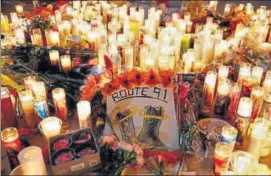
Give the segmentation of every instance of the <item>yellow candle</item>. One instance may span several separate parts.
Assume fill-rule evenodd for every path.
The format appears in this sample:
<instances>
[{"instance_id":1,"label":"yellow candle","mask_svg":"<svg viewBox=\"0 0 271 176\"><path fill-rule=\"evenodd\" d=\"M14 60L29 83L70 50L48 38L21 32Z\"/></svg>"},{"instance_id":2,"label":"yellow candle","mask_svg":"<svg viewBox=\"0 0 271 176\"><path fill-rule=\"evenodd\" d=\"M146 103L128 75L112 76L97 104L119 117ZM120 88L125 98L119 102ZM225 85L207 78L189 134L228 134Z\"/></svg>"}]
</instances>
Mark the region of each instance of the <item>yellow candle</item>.
<instances>
[{"instance_id":1,"label":"yellow candle","mask_svg":"<svg viewBox=\"0 0 271 176\"><path fill-rule=\"evenodd\" d=\"M17 40L18 43L21 44L25 43L25 37L23 29L19 28L15 30L15 36Z\"/></svg>"},{"instance_id":2,"label":"yellow candle","mask_svg":"<svg viewBox=\"0 0 271 176\"><path fill-rule=\"evenodd\" d=\"M16 4L15 7L16 11L18 14L22 14L24 9L23 10L23 5L19 4Z\"/></svg>"},{"instance_id":3,"label":"yellow candle","mask_svg":"<svg viewBox=\"0 0 271 176\"><path fill-rule=\"evenodd\" d=\"M52 46L60 46L59 32L55 31L50 31L49 34L49 40Z\"/></svg>"},{"instance_id":4,"label":"yellow candle","mask_svg":"<svg viewBox=\"0 0 271 176\"><path fill-rule=\"evenodd\" d=\"M133 63L134 65L133 61L134 57L133 59L134 55L133 46L131 45L127 45L127 47L126 45L124 49L125 61L125 67L127 70L131 70L133 67Z\"/></svg>"},{"instance_id":5,"label":"yellow candle","mask_svg":"<svg viewBox=\"0 0 271 176\"><path fill-rule=\"evenodd\" d=\"M60 23L62 20L62 15L60 10L56 10L55 13L56 23Z\"/></svg>"},{"instance_id":6,"label":"yellow candle","mask_svg":"<svg viewBox=\"0 0 271 176\"><path fill-rule=\"evenodd\" d=\"M29 128L34 128L38 125L37 124L35 116L35 111L33 106L34 104L34 99L30 90L26 90L19 93L20 100L22 108L23 114L24 114L24 118Z\"/></svg>"},{"instance_id":7,"label":"yellow candle","mask_svg":"<svg viewBox=\"0 0 271 176\"><path fill-rule=\"evenodd\" d=\"M99 44L97 42L99 34L97 33L99 32L93 31L89 31L88 36L88 41L90 45L90 48L96 51L98 48L97 44Z\"/></svg>"},{"instance_id":8,"label":"yellow candle","mask_svg":"<svg viewBox=\"0 0 271 176\"><path fill-rule=\"evenodd\" d=\"M271 71L268 71L266 74L265 79L263 83L263 87L264 87L265 94L269 94L267 93L271 92Z\"/></svg>"},{"instance_id":9,"label":"yellow candle","mask_svg":"<svg viewBox=\"0 0 271 176\"><path fill-rule=\"evenodd\" d=\"M72 36L75 37L79 37L80 35L80 25L79 21L75 20L73 20L72 23Z\"/></svg>"},{"instance_id":10,"label":"yellow candle","mask_svg":"<svg viewBox=\"0 0 271 176\"><path fill-rule=\"evenodd\" d=\"M28 90L32 90L32 86L36 81L36 76L28 76L24 78L25 89L26 88Z\"/></svg>"},{"instance_id":11,"label":"yellow candle","mask_svg":"<svg viewBox=\"0 0 271 176\"><path fill-rule=\"evenodd\" d=\"M41 82L34 82L32 85L32 89L36 100L46 100L47 98L46 92L45 83L40 81Z\"/></svg>"},{"instance_id":12,"label":"yellow candle","mask_svg":"<svg viewBox=\"0 0 271 176\"><path fill-rule=\"evenodd\" d=\"M60 36L67 37L70 35L71 31L71 23L69 21L65 20L66 21L62 21L60 24L59 26L58 24L59 33L60 31Z\"/></svg>"},{"instance_id":13,"label":"yellow candle","mask_svg":"<svg viewBox=\"0 0 271 176\"><path fill-rule=\"evenodd\" d=\"M256 83L259 85L261 84L261 81L263 73L263 68L259 66L254 66L252 69L252 76Z\"/></svg>"},{"instance_id":14,"label":"yellow candle","mask_svg":"<svg viewBox=\"0 0 271 176\"><path fill-rule=\"evenodd\" d=\"M213 105L215 89L216 81L217 77L217 73L214 71L208 71L206 76L205 79L203 91L204 103L207 106L211 106Z\"/></svg>"},{"instance_id":15,"label":"yellow candle","mask_svg":"<svg viewBox=\"0 0 271 176\"><path fill-rule=\"evenodd\" d=\"M261 164L259 163L254 171L249 174L252 175L269 175L270 176L271 175L271 171L269 167L267 165L263 164Z\"/></svg>"},{"instance_id":16,"label":"yellow candle","mask_svg":"<svg viewBox=\"0 0 271 176\"><path fill-rule=\"evenodd\" d=\"M228 42L224 40L221 40L218 44L217 42L215 46L214 59L218 60L221 59L222 59L223 53L225 53L227 50L229 46Z\"/></svg>"},{"instance_id":17,"label":"yellow candle","mask_svg":"<svg viewBox=\"0 0 271 176\"><path fill-rule=\"evenodd\" d=\"M29 163L33 165L37 165L40 167L33 167L29 168L31 171L31 173L35 173L35 174L39 175L39 172L42 175L47 175L46 165L45 164L42 151L40 147L35 146L31 146L22 150L18 155L18 157L20 164Z\"/></svg>"},{"instance_id":18,"label":"yellow candle","mask_svg":"<svg viewBox=\"0 0 271 176\"><path fill-rule=\"evenodd\" d=\"M129 30L133 32L134 34L135 39L138 40L139 38L140 21L137 19L135 18L137 17L132 17L131 19L130 17L129 24Z\"/></svg>"},{"instance_id":19,"label":"yellow candle","mask_svg":"<svg viewBox=\"0 0 271 176\"><path fill-rule=\"evenodd\" d=\"M47 140L48 142L50 138L60 134L61 126L62 126L62 122L59 118L55 117L49 117L44 119L40 122L39 126L39 130L40 129Z\"/></svg>"},{"instance_id":20,"label":"yellow candle","mask_svg":"<svg viewBox=\"0 0 271 176\"><path fill-rule=\"evenodd\" d=\"M1 13L1 32L4 33L9 33L10 30L8 18L6 15L2 15Z\"/></svg>"},{"instance_id":21,"label":"yellow candle","mask_svg":"<svg viewBox=\"0 0 271 176\"><path fill-rule=\"evenodd\" d=\"M247 63L245 63L241 65L238 76L238 82L242 84L243 84L243 81L247 79L251 76L251 65Z\"/></svg>"},{"instance_id":22,"label":"yellow candle","mask_svg":"<svg viewBox=\"0 0 271 176\"><path fill-rule=\"evenodd\" d=\"M32 30L31 41L32 39L32 44L36 45L43 46L43 43L41 31L39 28L36 28Z\"/></svg>"},{"instance_id":23,"label":"yellow candle","mask_svg":"<svg viewBox=\"0 0 271 176\"><path fill-rule=\"evenodd\" d=\"M59 61L59 51L57 50L50 50L49 53L50 61L52 65L57 65Z\"/></svg>"},{"instance_id":24,"label":"yellow candle","mask_svg":"<svg viewBox=\"0 0 271 176\"><path fill-rule=\"evenodd\" d=\"M104 57L106 49L106 45L105 44L101 44L98 49L98 56L99 64L101 67L105 67Z\"/></svg>"},{"instance_id":25,"label":"yellow candle","mask_svg":"<svg viewBox=\"0 0 271 176\"><path fill-rule=\"evenodd\" d=\"M69 72L71 69L71 60L70 55L64 55L60 57L61 67L64 72Z\"/></svg>"},{"instance_id":26,"label":"yellow candle","mask_svg":"<svg viewBox=\"0 0 271 176\"><path fill-rule=\"evenodd\" d=\"M77 103L77 106L78 116L80 128L87 128L88 126L88 120L90 116L91 112L91 106L89 101L81 101Z\"/></svg>"},{"instance_id":27,"label":"yellow candle","mask_svg":"<svg viewBox=\"0 0 271 176\"><path fill-rule=\"evenodd\" d=\"M208 64L212 62L214 58L214 39L209 36L205 36L204 39L202 54L202 60L204 64Z\"/></svg>"}]
</instances>

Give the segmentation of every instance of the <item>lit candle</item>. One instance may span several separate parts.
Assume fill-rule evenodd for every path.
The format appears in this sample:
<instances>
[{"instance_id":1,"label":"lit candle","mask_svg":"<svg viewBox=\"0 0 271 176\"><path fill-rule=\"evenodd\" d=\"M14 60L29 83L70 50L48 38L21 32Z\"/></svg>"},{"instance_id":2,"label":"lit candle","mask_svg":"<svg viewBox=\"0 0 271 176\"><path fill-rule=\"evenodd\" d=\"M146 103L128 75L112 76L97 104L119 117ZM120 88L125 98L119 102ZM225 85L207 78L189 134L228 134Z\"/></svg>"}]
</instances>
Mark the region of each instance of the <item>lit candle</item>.
<instances>
[{"instance_id":1,"label":"lit candle","mask_svg":"<svg viewBox=\"0 0 271 176\"><path fill-rule=\"evenodd\" d=\"M232 156L232 164L233 172L237 175L247 175L252 171L253 171L256 164L256 162L252 155L250 153L243 151L235 151Z\"/></svg>"},{"instance_id":2,"label":"lit candle","mask_svg":"<svg viewBox=\"0 0 271 176\"><path fill-rule=\"evenodd\" d=\"M10 13L11 20L13 24L17 24L19 19L18 20L18 16L16 12L11 12L13 13Z\"/></svg>"},{"instance_id":3,"label":"lit candle","mask_svg":"<svg viewBox=\"0 0 271 176\"><path fill-rule=\"evenodd\" d=\"M207 106L211 106L213 105L215 90L217 75L218 74L214 71L208 71L206 76L205 79L203 90L204 104Z\"/></svg>"},{"instance_id":4,"label":"lit candle","mask_svg":"<svg viewBox=\"0 0 271 176\"><path fill-rule=\"evenodd\" d=\"M68 111L66 101L66 97L65 90L62 88L56 88L54 89L53 89L52 93L54 104L56 116L61 119L65 128L68 127L68 120L67 122Z\"/></svg>"},{"instance_id":5,"label":"lit candle","mask_svg":"<svg viewBox=\"0 0 271 176\"><path fill-rule=\"evenodd\" d=\"M53 46L60 46L60 43L59 32L55 31L50 31L49 34L49 43Z\"/></svg>"},{"instance_id":6,"label":"lit candle","mask_svg":"<svg viewBox=\"0 0 271 176\"><path fill-rule=\"evenodd\" d=\"M1 31L2 33L6 33L6 34L10 32L10 30L8 18L6 15L2 15L1 13Z\"/></svg>"},{"instance_id":7,"label":"lit candle","mask_svg":"<svg viewBox=\"0 0 271 176\"><path fill-rule=\"evenodd\" d=\"M57 25L58 24L62 21L62 15L60 10L55 10L55 16Z\"/></svg>"},{"instance_id":8,"label":"lit candle","mask_svg":"<svg viewBox=\"0 0 271 176\"><path fill-rule=\"evenodd\" d=\"M167 70L169 66L169 61L167 55L163 54L159 56L158 61L158 65L160 70Z\"/></svg>"},{"instance_id":9,"label":"lit candle","mask_svg":"<svg viewBox=\"0 0 271 176\"><path fill-rule=\"evenodd\" d=\"M238 131L238 134L236 144L240 146L242 144L247 132L249 123L249 119L251 116L253 104L253 102L251 98L243 97L240 100L237 111L237 115L235 118L235 123L234 125Z\"/></svg>"},{"instance_id":10,"label":"lit candle","mask_svg":"<svg viewBox=\"0 0 271 176\"><path fill-rule=\"evenodd\" d=\"M140 68L143 70L145 70L145 60L147 57L149 53L149 49L148 45L144 44L142 45L140 45Z\"/></svg>"},{"instance_id":11,"label":"lit candle","mask_svg":"<svg viewBox=\"0 0 271 176\"><path fill-rule=\"evenodd\" d=\"M21 44L25 43L25 37L23 29L19 28L15 30L15 36L17 40L18 43Z\"/></svg>"},{"instance_id":12,"label":"lit candle","mask_svg":"<svg viewBox=\"0 0 271 176\"><path fill-rule=\"evenodd\" d=\"M230 14L231 10L231 4L227 4L229 3L225 4L224 11L224 15L226 16Z\"/></svg>"},{"instance_id":13,"label":"lit candle","mask_svg":"<svg viewBox=\"0 0 271 176\"><path fill-rule=\"evenodd\" d=\"M219 65L218 74L218 83L221 81L226 80L228 78L229 68L228 66L221 65L220 67Z\"/></svg>"},{"instance_id":14,"label":"lit candle","mask_svg":"<svg viewBox=\"0 0 271 176\"><path fill-rule=\"evenodd\" d=\"M79 37L80 35L80 24L77 20L73 20L72 23L72 37Z\"/></svg>"},{"instance_id":15,"label":"lit candle","mask_svg":"<svg viewBox=\"0 0 271 176\"><path fill-rule=\"evenodd\" d=\"M10 148L19 152L19 151L23 149L23 147L21 143L17 129L13 127L10 127L5 129L1 132L1 136L3 147L6 151L9 147Z\"/></svg>"},{"instance_id":16,"label":"lit candle","mask_svg":"<svg viewBox=\"0 0 271 176\"><path fill-rule=\"evenodd\" d=\"M245 10L247 15L252 15L250 14L254 13L254 7L251 3L247 3L245 7Z\"/></svg>"},{"instance_id":17,"label":"lit candle","mask_svg":"<svg viewBox=\"0 0 271 176\"><path fill-rule=\"evenodd\" d=\"M28 90L32 90L32 86L36 81L36 76L28 76L24 78L25 89L26 88Z\"/></svg>"},{"instance_id":18,"label":"lit candle","mask_svg":"<svg viewBox=\"0 0 271 176\"><path fill-rule=\"evenodd\" d=\"M71 60L70 55L64 55L60 57L61 67L64 72L69 72L71 69Z\"/></svg>"},{"instance_id":19,"label":"lit candle","mask_svg":"<svg viewBox=\"0 0 271 176\"><path fill-rule=\"evenodd\" d=\"M223 55L227 50L229 46L228 42L225 40L221 40L221 41L216 43L215 45L214 58L216 60L221 60Z\"/></svg>"},{"instance_id":20,"label":"lit candle","mask_svg":"<svg viewBox=\"0 0 271 176\"><path fill-rule=\"evenodd\" d=\"M186 53L183 54L184 69L184 73L190 73L192 71L192 67L193 63L195 60L195 54L193 49L188 49Z\"/></svg>"},{"instance_id":21,"label":"lit candle","mask_svg":"<svg viewBox=\"0 0 271 176\"><path fill-rule=\"evenodd\" d=\"M127 70L131 70L133 67L133 63L134 65L133 61L134 57L133 59L134 55L132 54L134 54L133 50L133 46L131 45L127 45L126 47L125 45L124 52L125 62L125 66Z\"/></svg>"},{"instance_id":22,"label":"lit candle","mask_svg":"<svg viewBox=\"0 0 271 176\"><path fill-rule=\"evenodd\" d=\"M263 146L261 150L261 155L259 156L263 157L268 156L270 154L271 150L271 132L269 129L269 132L268 132L266 140L264 142Z\"/></svg>"},{"instance_id":23,"label":"lit candle","mask_svg":"<svg viewBox=\"0 0 271 176\"><path fill-rule=\"evenodd\" d=\"M132 16L129 21L129 30L133 32L134 34L135 40L138 40L139 38L140 21L134 16Z\"/></svg>"},{"instance_id":24,"label":"lit candle","mask_svg":"<svg viewBox=\"0 0 271 176\"><path fill-rule=\"evenodd\" d=\"M68 37L70 35L71 31L71 25L70 21L64 20L66 21L62 21L60 24L59 26L58 24L59 31L61 36L66 37Z\"/></svg>"},{"instance_id":25,"label":"lit candle","mask_svg":"<svg viewBox=\"0 0 271 176\"><path fill-rule=\"evenodd\" d=\"M24 9L23 10L23 5L21 4L16 4L15 7L16 11L18 14L22 14Z\"/></svg>"},{"instance_id":26,"label":"lit candle","mask_svg":"<svg viewBox=\"0 0 271 176\"><path fill-rule=\"evenodd\" d=\"M262 87L258 86L254 87L253 86L251 94L251 98L253 101L253 109L250 121L253 122L256 117L258 116L260 109L261 108L264 96L264 89Z\"/></svg>"},{"instance_id":27,"label":"lit candle","mask_svg":"<svg viewBox=\"0 0 271 176\"><path fill-rule=\"evenodd\" d=\"M233 149L231 144L226 143L222 142L217 142L215 146L214 159L214 169L215 175L221 175L219 174L223 171L227 171L229 166L229 160Z\"/></svg>"},{"instance_id":28,"label":"lit candle","mask_svg":"<svg viewBox=\"0 0 271 176\"><path fill-rule=\"evenodd\" d=\"M37 99L42 100L46 100L47 98L46 92L45 83L40 81L41 82L34 82L32 85L32 90L34 94L36 100Z\"/></svg>"},{"instance_id":29,"label":"lit candle","mask_svg":"<svg viewBox=\"0 0 271 176\"><path fill-rule=\"evenodd\" d=\"M101 44L98 49L98 56L99 64L101 67L105 67L104 57L106 49L106 45L105 44Z\"/></svg>"},{"instance_id":30,"label":"lit candle","mask_svg":"<svg viewBox=\"0 0 271 176\"><path fill-rule=\"evenodd\" d=\"M190 40L191 38L189 34L186 34L182 36L181 41L181 52L182 54L187 51L187 50L190 46Z\"/></svg>"},{"instance_id":31,"label":"lit candle","mask_svg":"<svg viewBox=\"0 0 271 176\"><path fill-rule=\"evenodd\" d=\"M32 44L36 45L43 46L42 35L41 34L41 30L39 28L35 28L33 29L32 30L32 35L31 36Z\"/></svg>"},{"instance_id":32,"label":"lit candle","mask_svg":"<svg viewBox=\"0 0 271 176\"><path fill-rule=\"evenodd\" d=\"M260 85L261 83L263 72L263 68L259 66L254 66L252 69L252 76L256 83L256 84Z\"/></svg>"},{"instance_id":33,"label":"lit candle","mask_svg":"<svg viewBox=\"0 0 271 176\"><path fill-rule=\"evenodd\" d=\"M39 128L45 137L48 142L50 138L60 134L62 123L61 119L60 119L56 117L49 117L44 119L40 122L39 127Z\"/></svg>"},{"instance_id":34,"label":"lit candle","mask_svg":"<svg viewBox=\"0 0 271 176\"><path fill-rule=\"evenodd\" d=\"M269 94L265 94L263 103L262 104L261 110L259 116L262 117L263 117L269 121L271 121L271 92L267 93Z\"/></svg>"},{"instance_id":35,"label":"lit candle","mask_svg":"<svg viewBox=\"0 0 271 176\"><path fill-rule=\"evenodd\" d=\"M78 116L80 128L87 128L88 126L88 120L90 116L91 112L91 106L89 101L81 101L77 103L77 106Z\"/></svg>"},{"instance_id":36,"label":"lit candle","mask_svg":"<svg viewBox=\"0 0 271 176\"><path fill-rule=\"evenodd\" d=\"M73 2L73 8L76 9L80 9L81 5L81 1L77 0L71 2Z\"/></svg>"},{"instance_id":37,"label":"lit candle","mask_svg":"<svg viewBox=\"0 0 271 176\"><path fill-rule=\"evenodd\" d=\"M29 128L33 128L37 127L37 124L35 116L34 105L34 98L31 91L30 90L27 90L20 92L19 95L21 103L22 109L24 116L25 121Z\"/></svg>"},{"instance_id":38,"label":"lit candle","mask_svg":"<svg viewBox=\"0 0 271 176\"><path fill-rule=\"evenodd\" d=\"M121 61L122 61L117 47L114 43L113 45L111 45L108 49L111 56L112 64L113 64L112 66L113 78L116 79L119 75L121 72Z\"/></svg>"},{"instance_id":39,"label":"lit candle","mask_svg":"<svg viewBox=\"0 0 271 176\"><path fill-rule=\"evenodd\" d=\"M202 60L204 64L208 64L211 63L214 57L214 39L209 36L204 36L204 40L202 54Z\"/></svg>"},{"instance_id":40,"label":"lit candle","mask_svg":"<svg viewBox=\"0 0 271 176\"><path fill-rule=\"evenodd\" d=\"M210 1L209 4L208 9L211 11L215 12L217 8L218 1Z\"/></svg>"},{"instance_id":41,"label":"lit candle","mask_svg":"<svg viewBox=\"0 0 271 176\"><path fill-rule=\"evenodd\" d=\"M95 31L89 31L88 36L88 41L91 49L96 51L98 47L97 44L98 35L100 35Z\"/></svg>"},{"instance_id":42,"label":"lit candle","mask_svg":"<svg viewBox=\"0 0 271 176\"><path fill-rule=\"evenodd\" d=\"M267 120L262 118L256 118L254 122L254 125L252 130L250 139L248 148L248 152L252 154L256 161L259 161L260 156L262 147L267 136L268 129L269 127L267 124Z\"/></svg>"},{"instance_id":43,"label":"lit candle","mask_svg":"<svg viewBox=\"0 0 271 176\"><path fill-rule=\"evenodd\" d=\"M232 145L232 147L233 149L236 141L237 135L238 132L236 128L230 125L225 125L224 127L223 125L221 136L221 141L226 142L224 143L228 143Z\"/></svg>"},{"instance_id":44,"label":"lit candle","mask_svg":"<svg viewBox=\"0 0 271 176\"><path fill-rule=\"evenodd\" d=\"M31 146L24 149L19 153L18 157L20 164L28 163L33 165L31 166L37 165L40 167L32 167L28 169L31 169L31 172L36 174L40 173L42 175L47 175L46 165L45 164L42 151L40 147L35 146Z\"/></svg>"},{"instance_id":45,"label":"lit candle","mask_svg":"<svg viewBox=\"0 0 271 176\"><path fill-rule=\"evenodd\" d=\"M33 106L35 110L36 114L36 115L39 119L43 119L49 116L49 111L48 106L46 100L41 99L37 99L34 104Z\"/></svg>"},{"instance_id":46,"label":"lit candle","mask_svg":"<svg viewBox=\"0 0 271 176\"><path fill-rule=\"evenodd\" d=\"M202 37L198 36L197 36L194 41L194 50L196 58L197 61L201 61L202 57L202 53L203 43Z\"/></svg>"},{"instance_id":47,"label":"lit candle","mask_svg":"<svg viewBox=\"0 0 271 176\"><path fill-rule=\"evenodd\" d=\"M59 62L59 51L57 50L50 50L49 52L49 56L51 64L53 65L57 65Z\"/></svg>"},{"instance_id":48,"label":"lit candle","mask_svg":"<svg viewBox=\"0 0 271 176\"><path fill-rule=\"evenodd\" d=\"M146 71L152 69L154 64L154 59L150 57L147 57L145 61L145 69Z\"/></svg>"},{"instance_id":49,"label":"lit candle","mask_svg":"<svg viewBox=\"0 0 271 176\"><path fill-rule=\"evenodd\" d=\"M203 65L201 61L195 61L193 64L193 72L196 72L197 73L201 71L203 67Z\"/></svg>"},{"instance_id":50,"label":"lit candle","mask_svg":"<svg viewBox=\"0 0 271 176\"><path fill-rule=\"evenodd\" d=\"M243 84L244 80L250 77L251 75L251 65L249 63L245 63L241 65L238 76L238 82L242 84Z\"/></svg>"},{"instance_id":51,"label":"lit candle","mask_svg":"<svg viewBox=\"0 0 271 176\"><path fill-rule=\"evenodd\" d=\"M266 74L263 84L264 90L266 95L267 94L270 92L271 92L271 71L268 71Z\"/></svg>"},{"instance_id":52,"label":"lit candle","mask_svg":"<svg viewBox=\"0 0 271 176\"><path fill-rule=\"evenodd\" d=\"M263 164L261 164L259 163L254 171L249 174L250 175L268 175L266 176L270 175L269 176L271 175L271 171L267 165Z\"/></svg>"},{"instance_id":53,"label":"lit candle","mask_svg":"<svg viewBox=\"0 0 271 176\"><path fill-rule=\"evenodd\" d=\"M235 115L238 105L239 100L241 95L241 85L238 83L232 82L230 94L230 102L228 110L228 118L230 123L233 124L234 122Z\"/></svg>"},{"instance_id":54,"label":"lit candle","mask_svg":"<svg viewBox=\"0 0 271 176\"><path fill-rule=\"evenodd\" d=\"M66 5L66 14L70 16L71 16L73 12L73 8L72 7L68 5L67 7Z\"/></svg>"},{"instance_id":55,"label":"lit candle","mask_svg":"<svg viewBox=\"0 0 271 176\"><path fill-rule=\"evenodd\" d=\"M231 81L226 79L226 80L219 81L218 85L217 92L215 100L214 109L214 113L220 115L225 115L223 114L227 111L229 103L229 95L231 83Z\"/></svg>"}]
</instances>

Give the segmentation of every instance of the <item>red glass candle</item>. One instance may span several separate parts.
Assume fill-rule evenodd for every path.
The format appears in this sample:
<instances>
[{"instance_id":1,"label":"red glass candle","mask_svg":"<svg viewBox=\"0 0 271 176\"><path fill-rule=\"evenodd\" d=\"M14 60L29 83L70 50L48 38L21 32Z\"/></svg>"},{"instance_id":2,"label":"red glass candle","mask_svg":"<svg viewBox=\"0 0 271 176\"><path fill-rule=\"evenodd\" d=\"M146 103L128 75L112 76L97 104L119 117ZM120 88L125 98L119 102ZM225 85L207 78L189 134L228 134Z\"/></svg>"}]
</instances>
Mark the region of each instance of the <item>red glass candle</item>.
<instances>
[{"instance_id":1,"label":"red glass candle","mask_svg":"<svg viewBox=\"0 0 271 176\"><path fill-rule=\"evenodd\" d=\"M228 120L232 125L234 122L234 120L235 114L237 110L238 105L241 93L241 85L238 83L233 82L231 86L230 97L230 102L228 110Z\"/></svg>"},{"instance_id":2,"label":"red glass candle","mask_svg":"<svg viewBox=\"0 0 271 176\"><path fill-rule=\"evenodd\" d=\"M4 129L8 127L16 127L17 125L15 109L13 105L12 99L11 95L9 91L6 87L2 87L1 92L1 123L2 129Z\"/></svg>"},{"instance_id":3,"label":"red glass candle","mask_svg":"<svg viewBox=\"0 0 271 176\"><path fill-rule=\"evenodd\" d=\"M222 142L218 142L215 147L214 160L214 171L215 175L219 175L222 173L220 172L226 171L228 170L229 160L231 154L233 149L231 144L226 143Z\"/></svg>"},{"instance_id":4,"label":"red glass candle","mask_svg":"<svg viewBox=\"0 0 271 176\"><path fill-rule=\"evenodd\" d=\"M61 119L63 123L63 128L68 127L68 123L67 119L68 113L67 107L66 100L65 90L62 88L57 88L52 91L52 92L54 104L56 116Z\"/></svg>"},{"instance_id":5,"label":"red glass candle","mask_svg":"<svg viewBox=\"0 0 271 176\"><path fill-rule=\"evenodd\" d=\"M257 117L261 107L263 101L264 95L264 88L259 86L257 86L253 88L251 94L251 98L253 102L253 107L252 114L250 120L250 122L253 122L256 117Z\"/></svg>"}]
</instances>

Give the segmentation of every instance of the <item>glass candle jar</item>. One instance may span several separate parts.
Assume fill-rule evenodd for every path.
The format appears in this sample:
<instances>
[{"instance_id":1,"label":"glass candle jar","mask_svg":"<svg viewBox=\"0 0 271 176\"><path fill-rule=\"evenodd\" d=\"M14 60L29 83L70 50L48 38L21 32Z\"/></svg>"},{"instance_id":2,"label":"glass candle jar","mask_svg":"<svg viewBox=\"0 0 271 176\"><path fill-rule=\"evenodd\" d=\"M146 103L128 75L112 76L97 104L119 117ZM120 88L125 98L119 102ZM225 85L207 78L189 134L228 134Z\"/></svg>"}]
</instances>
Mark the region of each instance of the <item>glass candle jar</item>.
<instances>
[{"instance_id":1,"label":"glass candle jar","mask_svg":"<svg viewBox=\"0 0 271 176\"><path fill-rule=\"evenodd\" d=\"M233 149L231 144L226 143L222 142L217 142L215 146L214 161L214 171L215 175L221 175L219 174L223 171L227 171L228 169L230 159L230 155L231 155Z\"/></svg>"},{"instance_id":2,"label":"glass candle jar","mask_svg":"<svg viewBox=\"0 0 271 176\"><path fill-rule=\"evenodd\" d=\"M66 127L68 126L68 119L67 121L68 111L66 101L66 97L65 90L62 88L56 88L54 89L53 89L52 93L54 104L56 116L62 120L63 122L63 126Z\"/></svg>"},{"instance_id":3,"label":"glass candle jar","mask_svg":"<svg viewBox=\"0 0 271 176\"><path fill-rule=\"evenodd\" d=\"M51 137L52 137L60 134L61 130L62 123L61 119L60 119L56 117L50 117L43 119L38 126L40 130L43 134L48 142Z\"/></svg>"}]
</instances>

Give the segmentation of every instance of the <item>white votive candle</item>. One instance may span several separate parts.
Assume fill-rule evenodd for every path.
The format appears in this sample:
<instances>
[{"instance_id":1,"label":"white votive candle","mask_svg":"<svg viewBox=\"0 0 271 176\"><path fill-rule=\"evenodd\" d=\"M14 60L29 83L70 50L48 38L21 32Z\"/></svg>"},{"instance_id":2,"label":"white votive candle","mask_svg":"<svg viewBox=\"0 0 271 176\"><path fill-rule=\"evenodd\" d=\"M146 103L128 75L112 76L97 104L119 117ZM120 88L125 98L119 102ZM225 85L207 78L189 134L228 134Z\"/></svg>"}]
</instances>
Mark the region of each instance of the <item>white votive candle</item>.
<instances>
[{"instance_id":1,"label":"white votive candle","mask_svg":"<svg viewBox=\"0 0 271 176\"><path fill-rule=\"evenodd\" d=\"M80 128L87 128L88 126L88 120L90 116L91 112L91 106L89 101L81 101L77 103L77 109L79 122Z\"/></svg>"},{"instance_id":2,"label":"white votive candle","mask_svg":"<svg viewBox=\"0 0 271 176\"><path fill-rule=\"evenodd\" d=\"M54 136L59 135L61 130L62 122L59 118L55 117L49 117L44 119L40 122L39 127L39 128L42 132L47 140L49 141L50 138Z\"/></svg>"}]
</instances>

